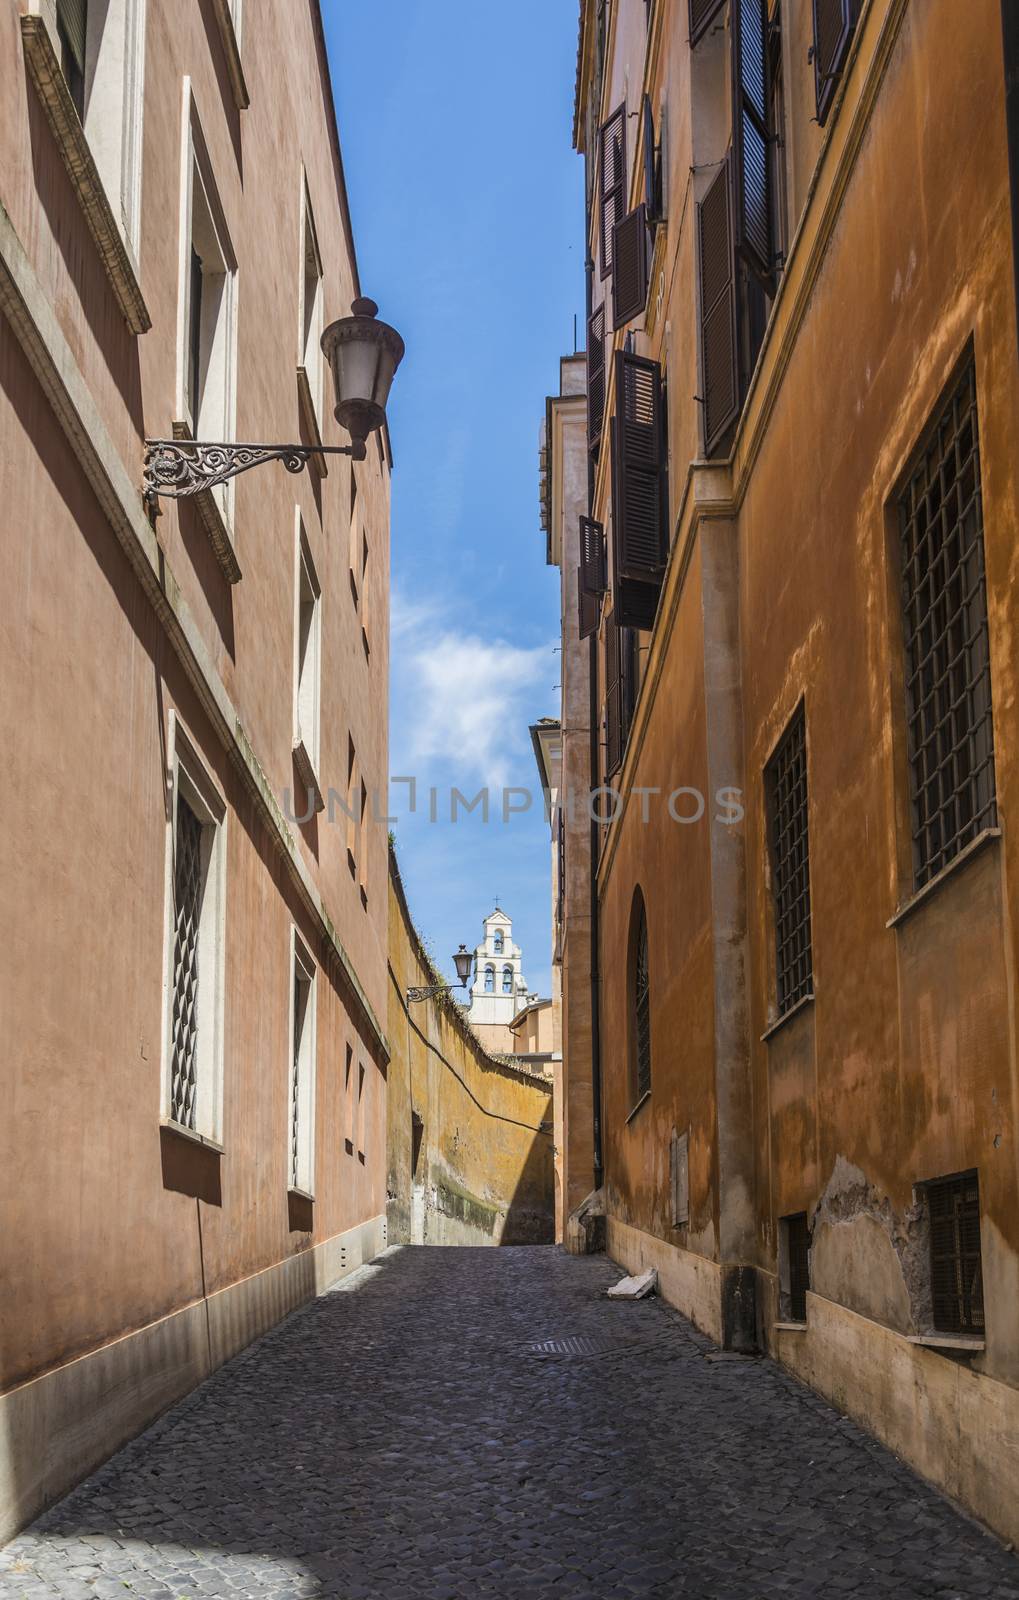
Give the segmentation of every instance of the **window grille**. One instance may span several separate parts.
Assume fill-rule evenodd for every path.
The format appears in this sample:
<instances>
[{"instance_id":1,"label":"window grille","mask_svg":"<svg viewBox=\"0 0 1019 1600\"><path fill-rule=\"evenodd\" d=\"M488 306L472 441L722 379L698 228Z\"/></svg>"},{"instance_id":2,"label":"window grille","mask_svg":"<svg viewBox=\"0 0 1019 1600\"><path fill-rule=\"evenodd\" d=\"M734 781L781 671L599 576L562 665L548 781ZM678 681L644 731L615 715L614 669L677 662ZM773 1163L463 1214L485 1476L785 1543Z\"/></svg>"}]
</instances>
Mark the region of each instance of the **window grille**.
<instances>
[{"instance_id":1,"label":"window grille","mask_svg":"<svg viewBox=\"0 0 1019 1600\"><path fill-rule=\"evenodd\" d=\"M789 1275L789 1313L792 1321L806 1321L806 1293L810 1286L809 1271L809 1256L810 1238L806 1212L785 1218L786 1241Z\"/></svg>"},{"instance_id":2,"label":"window grille","mask_svg":"<svg viewBox=\"0 0 1019 1600\"><path fill-rule=\"evenodd\" d=\"M634 954L633 998L634 1010L636 1068L635 1077L636 1097L638 1101L651 1091L651 1046L648 942L645 906L642 898L639 905Z\"/></svg>"},{"instance_id":3,"label":"window grille","mask_svg":"<svg viewBox=\"0 0 1019 1600\"><path fill-rule=\"evenodd\" d=\"M977 1173L971 1173L935 1181L926 1185L930 1223L930 1250L933 1324L938 1332L983 1334L984 1324L979 1217L979 1194Z\"/></svg>"},{"instance_id":4,"label":"window grille","mask_svg":"<svg viewBox=\"0 0 1019 1600\"><path fill-rule=\"evenodd\" d=\"M899 502L914 876L916 889L922 887L984 829L997 824L987 608L985 583L981 490L974 364L972 358L921 443Z\"/></svg>"},{"instance_id":5,"label":"window grille","mask_svg":"<svg viewBox=\"0 0 1019 1600\"><path fill-rule=\"evenodd\" d=\"M801 703L766 769L766 788L768 804L775 926L777 1010L780 1017L812 992L812 961L810 908L807 771L804 709Z\"/></svg>"},{"instance_id":6,"label":"window grille","mask_svg":"<svg viewBox=\"0 0 1019 1600\"><path fill-rule=\"evenodd\" d=\"M181 1126L194 1130L196 1123L197 1059L197 1017L199 970L199 934L202 892L202 825L182 794L178 793L175 841L174 883L174 943L172 1033L171 1119Z\"/></svg>"}]
</instances>

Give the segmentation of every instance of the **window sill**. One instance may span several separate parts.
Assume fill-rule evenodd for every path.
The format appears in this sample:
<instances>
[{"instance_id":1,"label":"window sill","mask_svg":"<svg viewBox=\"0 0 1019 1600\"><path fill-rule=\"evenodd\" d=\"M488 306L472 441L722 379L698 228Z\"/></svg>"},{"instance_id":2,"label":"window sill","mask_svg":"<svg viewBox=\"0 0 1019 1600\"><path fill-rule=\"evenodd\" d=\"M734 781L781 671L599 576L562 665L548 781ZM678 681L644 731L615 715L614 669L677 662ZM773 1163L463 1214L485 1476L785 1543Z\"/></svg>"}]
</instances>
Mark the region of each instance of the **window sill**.
<instances>
[{"instance_id":1,"label":"window sill","mask_svg":"<svg viewBox=\"0 0 1019 1600\"><path fill-rule=\"evenodd\" d=\"M779 1321L772 1325L773 1331L780 1332L786 1332L805 1333L808 1329L808 1325L806 1321L801 1322L797 1321Z\"/></svg>"},{"instance_id":2,"label":"window sill","mask_svg":"<svg viewBox=\"0 0 1019 1600\"><path fill-rule=\"evenodd\" d=\"M225 1147L213 1138L198 1131L184 1126L167 1117L163 1117L160 1123L161 1127L184 1140L201 1146L217 1154L223 1154Z\"/></svg>"},{"instance_id":3,"label":"window sill","mask_svg":"<svg viewBox=\"0 0 1019 1600\"><path fill-rule=\"evenodd\" d=\"M812 992L805 995L784 1013L773 1021L760 1036L761 1042L767 1042L787 1024L815 1001L815 994Z\"/></svg>"},{"instance_id":4,"label":"window sill","mask_svg":"<svg viewBox=\"0 0 1019 1600\"><path fill-rule=\"evenodd\" d=\"M53 47L49 31L41 14L26 14L20 18L25 59L38 96L54 136L63 163L128 329L137 336L148 331L152 324L137 277L137 272L117 223Z\"/></svg>"},{"instance_id":5,"label":"window sill","mask_svg":"<svg viewBox=\"0 0 1019 1600\"><path fill-rule=\"evenodd\" d=\"M231 585L239 582L242 576L228 525L213 490L205 489L190 497L196 507L217 560L227 580ZM194 442L194 436L191 426L185 421L179 420L172 423L173 439L184 442Z\"/></svg>"},{"instance_id":6,"label":"window sill","mask_svg":"<svg viewBox=\"0 0 1019 1600\"><path fill-rule=\"evenodd\" d=\"M626 1119L627 1126L634 1120L642 1109L651 1099L651 1090L648 1090L639 1098L631 1110Z\"/></svg>"},{"instance_id":7,"label":"window sill","mask_svg":"<svg viewBox=\"0 0 1019 1600\"><path fill-rule=\"evenodd\" d=\"M226 58L229 76L237 110L246 110L251 103L244 76L239 47L230 4L230 0L213 0L213 6Z\"/></svg>"},{"instance_id":8,"label":"window sill","mask_svg":"<svg viewBox=\"0 0 1019 1600\"><path fill-rule=\"evenodd\" d=\"M298 397L298 401L304 425L312 445L320 448L323 442L316 408L311 389L307 368L303 364L296 367ZM321 479L328 476L327 457L321 454L311 456L311 463Z\"/></svg>"},{"instance_id":9,"label":"window sill","mask_svg":"<svg viewBox=\"0 0 1019 1600\"><path fill-rule=\"evenodd\" d=\"M313 803L315 813L325 810L325 803L315 769L303 738L298 736L292 750L295 768Z\"/></svg>"},{"instance_id":10,"label":"window sill","mask_svg":"<svg viewBox=\"0 0 1019 1600\"><path fill-rule=\"evenodd\" d=\"M904 901L886 923L886 928L893 929L904 921L936 892L946 880L959 870L973 857L1001 838L1001 828L991 827L983 830L955 857L921 888Z\"/></svg>"},{"instance_id":11,"label":"window sill","mask_svg":"<svg viewBox=\"0 0 1019 1600\"><path fill-rule=\"evenodd\" d=\"M314 1193L291 1183L292 1184L288 1184L287 1192L288 1196L292 1196L312 1204L314 1203L315 1199Z\"/></svg>"},{"instance_id":12,"label":"window sill","mask_svg":"<svg viewBox=\"0 0 1019 1600\"><path fill-rule=\"evenodd\" d=\"M986 1342L983 1337L932 1333L913 1336L908 1336L908 1343L936 1350L943 1350L975 1354L985 1350Z\"/></svg>"}]
</instances>

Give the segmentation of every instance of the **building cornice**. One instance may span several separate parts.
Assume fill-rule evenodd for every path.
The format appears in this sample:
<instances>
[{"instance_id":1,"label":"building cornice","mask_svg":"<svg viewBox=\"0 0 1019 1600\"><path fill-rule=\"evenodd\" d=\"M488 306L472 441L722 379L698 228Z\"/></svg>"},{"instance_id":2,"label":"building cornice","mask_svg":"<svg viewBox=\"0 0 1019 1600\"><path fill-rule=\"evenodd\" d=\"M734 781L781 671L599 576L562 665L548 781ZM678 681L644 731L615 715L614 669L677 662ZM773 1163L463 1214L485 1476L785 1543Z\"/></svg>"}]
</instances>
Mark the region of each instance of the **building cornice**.
<instances>
[{"instance_id":1,"label":"building cornice","mask_svg":"<svg viewBox=\"0 0 1019 1600\"><path fill-rule=\"evenodd\" d=\"M376 1054L388 1061L389 1045L354 967L249 739L143 509L140 491L117 451L73 353L61 329L5 208L0 202L0 307L32 368L58 423L168 640L281 859L299 899L316 926L327 954L329 969L347 993Z\"/></svg>"}]
</instances>

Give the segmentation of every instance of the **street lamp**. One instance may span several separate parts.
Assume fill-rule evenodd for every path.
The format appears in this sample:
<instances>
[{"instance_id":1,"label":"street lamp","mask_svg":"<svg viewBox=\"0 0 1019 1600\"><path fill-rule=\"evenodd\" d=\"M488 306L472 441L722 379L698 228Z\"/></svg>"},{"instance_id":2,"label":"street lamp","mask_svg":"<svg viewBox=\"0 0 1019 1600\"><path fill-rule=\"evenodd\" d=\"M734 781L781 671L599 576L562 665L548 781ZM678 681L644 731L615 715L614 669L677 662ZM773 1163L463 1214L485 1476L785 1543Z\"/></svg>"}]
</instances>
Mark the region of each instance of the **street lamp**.
<instances>
[{"instance_id":1,"label":"street lamp","mask_svg":"<svg viewBox=\"0 0 1019 1600\"><path fill-rule=\"evenodd\" d=\"M407 1003L422 1001L444 992L451 992L454 987L467 987L471 972L473 961L473 955L462 942L452 959L459 979L459 985L438 984L429 986L410 987L407 991Z\"/></svg>"},{"instance_id":2,"label":"street lamp","mask_svg":"<svg viewBox=\"0 0 1019 1600\"><path fill-rule=\"evenodd\" d=\"M203 441L146 439L142 492L149 502L159 495L179 498L201 493L267 461L280 460L290 473L300 473L312 455L347 454L355 460L365 460L367 436L383 426L390 387L406 346L395 329L377 319L377 303L361 296L353 301L350 316L330 323L321 337L321 347L330 365L336 393L335 418L351 434L350 446L290 444L278 445Z\"/></svg>"}]
</instances>

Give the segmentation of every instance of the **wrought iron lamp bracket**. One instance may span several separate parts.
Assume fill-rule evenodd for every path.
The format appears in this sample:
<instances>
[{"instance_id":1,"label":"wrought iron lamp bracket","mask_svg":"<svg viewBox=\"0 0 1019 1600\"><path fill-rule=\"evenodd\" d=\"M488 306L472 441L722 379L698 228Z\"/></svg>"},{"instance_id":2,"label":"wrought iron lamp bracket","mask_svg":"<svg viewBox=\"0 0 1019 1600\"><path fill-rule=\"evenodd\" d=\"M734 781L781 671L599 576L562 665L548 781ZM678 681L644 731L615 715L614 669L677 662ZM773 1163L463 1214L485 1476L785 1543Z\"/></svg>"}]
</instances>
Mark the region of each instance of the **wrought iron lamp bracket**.
<instances>
[{"instance_id":1,"label":"wrought iron lamp bracket","mask_svg":"<svg viewBox=\"0 0 1019 1600\"><path fill-rule=\"evenodd\" d=\"M409 987L406 992L407 1004L423 1001L442 993L449 993L464 985L439 984L438 985Z\"/></svg>"},{"instance_id":2,"label":"wrought iron lamp bracket","mask_svg":"<svg viewBox=\"0 0 1019 1600\"><path fill-rule=\"evenodd\" d=\"M362 461L366 453L364 441L338 446L280 445L152 439L146 440L143 476L143 495L148 502L159 496L182 498L202 493L266 462L281 461L289 473L299 474L314 455L343 454Z\"/></svg>"}]
</instances>

